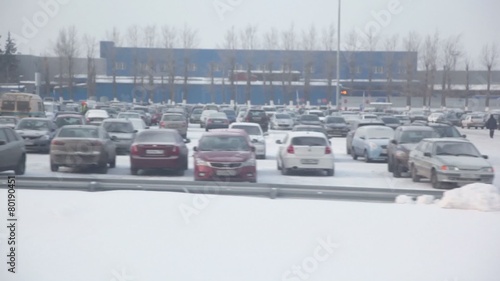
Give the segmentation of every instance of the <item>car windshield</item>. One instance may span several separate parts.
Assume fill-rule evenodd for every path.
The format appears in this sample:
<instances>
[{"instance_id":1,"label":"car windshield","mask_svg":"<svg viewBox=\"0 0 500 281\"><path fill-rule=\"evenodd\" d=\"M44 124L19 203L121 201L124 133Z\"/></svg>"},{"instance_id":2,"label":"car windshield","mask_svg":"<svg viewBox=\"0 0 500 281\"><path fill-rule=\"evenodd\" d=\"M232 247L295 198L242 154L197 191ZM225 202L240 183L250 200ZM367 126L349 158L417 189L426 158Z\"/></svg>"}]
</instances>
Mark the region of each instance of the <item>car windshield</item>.
<instances>
[{"instance_id":1,"label":"car windshield","mask_svg":"<svg viewBox=\"0 0 500 281\"><path fill-rule=\"evenodd\" d=\"M250 147L247 140L244 136L205 136L200 139L198 149L201 151L249 151Z\"/></svg>"},{"instance_id":2,"label":"car windshield","mask_svg":"<svg viewBox=\"0 0 500 281\"><path fill-rule=\"evenodd\" d=\"M57 136L59 138L98 138L99 134L98 135L98 130L95 128L67 128L63 127Z\"/></svg>"},{"instance_id":3,"label":"car windshield","mask_svg":"<svg viewBox=\"0 0 500 281\"><path fill-rule=\"evenodd\" d=\"M135 137L135 142L139 143L143 142L144 143L148 142L155 143L175 143L176 139L175 132L161 131L150 131L146 130L138 134L136 138Z\"/></svg>"},{"instance_id":4,"label":"car windshield","mask_svg":"<svg viewBox=\"0 0 500 281\"><path fill-rule=\"evenodd\" d=\"M120 113L118 116L118 118L124 118L122 119L133 118L137 118L137 119L141 118L139 114L135 113Z\"/></svg>"},{"instance_id":5,"label":"car windshield","mask_svg":"<svg viewBox=\"0 0 500 281\"><path fill-rule=\"evenodd\" d=\"M131 133L135 130L134 129L131 123L127 122L104 122L103 125L104 128L107 132L112 133Z\"/></svg>"},{"instance_id":6,"label":"car windshield","mask_svg":"<svg viewBox=\"0 0 500 281\"><path fill-rule=\"evenodd\" d=\"M327 125L328 124L337 123L346 123L345 119L341 117L328 117L326 120Z\"/></svg>"},{"instance_id":7,"label":"car windshield","mask_svg":"<svg viewBox=\"0 0 500 281\"><path fill-rule=\"evenodd\" d=\"M21 130L29 130L48 131L49 129L49 122L44 120L37 120L23 119L18 124L16 129Z\"/></svg>"},{"instance_id":8,"label":"car windshield","mask_svg":"<svg viewBox=\"0 0 500 281\"><path fill-rule=\"evenodd\" d=\"M302 115L301 118L302 121L320 121L318 116L316 115Z\"/></svg>"},{"instance_id":9,"label":"car windshield","mask_svg":"<svg viewBox=\"0 0 500 281\"><path fill-rule=\"evenodd\" d=\"M266 115L265 111L249 111L249 115L253 117L261 117L266 116Z\"/></svg>"},{"instance_id":10,"label":"car windshield","mask_svg":"<svg viewBox=\"0 0 500 281\"><path fill-rule=\"evenodd\" d=\"M315 115L319 117L324 117L324 113L322 112L309 112L310 115Z\"/></svg>"},{"instance_id":11,"label":"car windshield","mask_svg":"<svg viewBox=\"0 0 500 281\"><path fill-rule=\"evenodd\" d=\"M295 137L291 140L291 144L295 146L326 146L328 145L326 140L325 138L315 137Z\"/></svg>"},{"instance_id":12,"label":"car windshield","mask_svg":"<svg viewBox=\"0 0 500 281\"><path fill-rule=\"evenodd\" d=\"M433 126L432 128L438 133L440 137L450 137L455 138L460 137L462 136L458 130L454 127L450 126Z\"/></svg>"},{"instance_id":13,"label":"car windshield","mask_svg":"<svg viewBox=\"0 0 500 281\"><path fill-rule=\"evenodd\" d=\"M259 127L253 126L239 125L235 125L230 128L235 129L239 129L243 130L249 135L262 135L262 134Z\"/></svg>"},{"instance_id":14,"label":"car windshield","mask_svg":"<svg viewBox=\"0 0 500 281\"><path fill-rule=\"evenodd\" d=\"M236 115L235 111L231 110L225 110L222 112L226 114L226 116L234 116Z\"/></svg>"},{"instance_id":15,"label":"car windshield","mask_svg":"<svg viewBox=\"0 0 500 281\"><path fill-rule=\"evenodd\" d=\"M82 125L83 123L82 118L78 117L58 117L55 122L58 127L61 127L67 125Z\"/></svg>"},{"instance_id":16,"label":"car windshield","mask_svg":"<svg viewBox=\"0 0 500 281\"><path fill-rule=\"evenodd\" d=\"M416 130L414 131L404 131L401 136L399 143L403 144L406 143L417 143L426 138L431 138L438 137L438 134L434 131L430 131Z\"/></svg>"},{"instance_id":17,"label":"car windshield","mask_svg":"<svg viewBox=\"0 0 500 281\"><path fill-rule=\"evenodd\" d=\"M162 120L163 121L183 121L185 120L183 116L179 114L172 114L168 115L163 115Z\"/></svg>"},{"instance_id":18,"label":"car windshield","mask_svg":"<svg viewBox=\"0 0 500 281\"><path fill-rule=\"evenodd\" d=\"M129 119L129 120L132 124L133 128L136 130L140 130L145 129L146 126L145 125L144 121L141 120L143 119Z\"/></svg>"},{"instance_id":19,"label":"car windshield","mask_svg":"<svg viewBox=\"0 0 500 281\"><path fill-rule=\"evenodd\" d=\"M201 109L194 109L192 113L193 114L201 114L203 110Z\"/></svg>"},{"instance_id":20,"label":"car windshield","mask_svg":"<svg viewBox=\"0 0 500 281\"><path fill-rule=\"evenodd\" d=\"M387 124L399 124L400 122L397 118L391 117L381 117L382 121Z\"/></svg>"},{"instance_id":21,"label":"car windshield","mask_svg":"<svg viewBox=\"0 0 500 281\"><path fill-rule=\"evenodd\" d=\"M366 132L366 138L369 139L392 139L394 135L394 131L392 129L388 128L381 128L367 127Z\"/></svg>"},{"instance_id":22,"label":"car windshield","mask_svg":"<svg viewBox=\"0 0 500 281\"><path fill-rule=\"evenodd\" d=\"M462 156L481 157L481 155L477 149L473 144L466 142L455 143L449 142L438 142L435 146L435 154L438 155L445 155Z\"/></svg>"},{"instance_id":23,"label":"car windshield","mask_svg":"<svg viewBox=\"0 0 500 281\"><path fill-rule=\"evenodd\" d=\"M287 114L276 114L275 117L277 119L291 119L291 116Z\"/></svg>"}]
</instances>

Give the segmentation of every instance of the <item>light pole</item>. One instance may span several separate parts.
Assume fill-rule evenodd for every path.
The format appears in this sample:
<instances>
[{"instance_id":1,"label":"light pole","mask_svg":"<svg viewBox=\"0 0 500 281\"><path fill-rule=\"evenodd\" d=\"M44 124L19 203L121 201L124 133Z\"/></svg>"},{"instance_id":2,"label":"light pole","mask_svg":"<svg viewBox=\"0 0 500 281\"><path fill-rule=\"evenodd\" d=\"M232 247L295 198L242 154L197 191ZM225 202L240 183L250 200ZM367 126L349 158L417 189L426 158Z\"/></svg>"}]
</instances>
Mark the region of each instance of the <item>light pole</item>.
<instances>
[{"instance_id":1,"label":"light pole","mask_svg":"<svg viewBox=\"0 0 500 281\"><path fill-rule=\"evenodd\" d=\"M23 77L23 75L19 75L18 84L18 90L20 93L21 89L21 80Z\"/></svg>"},{"instance_id":2,"label":"light pole","mask_svg":"<svg viewBox=\"0 0 500 281\"><path fill-rule=\"evenodd\" d=\"M337 110L341 110L340 91L340 51L341 31L341 0L338 0L338 25L337 30L338 28L337 35L338 35L337 42L337 53L336 72L336 100Z\"/></svg>"}]
</instances>

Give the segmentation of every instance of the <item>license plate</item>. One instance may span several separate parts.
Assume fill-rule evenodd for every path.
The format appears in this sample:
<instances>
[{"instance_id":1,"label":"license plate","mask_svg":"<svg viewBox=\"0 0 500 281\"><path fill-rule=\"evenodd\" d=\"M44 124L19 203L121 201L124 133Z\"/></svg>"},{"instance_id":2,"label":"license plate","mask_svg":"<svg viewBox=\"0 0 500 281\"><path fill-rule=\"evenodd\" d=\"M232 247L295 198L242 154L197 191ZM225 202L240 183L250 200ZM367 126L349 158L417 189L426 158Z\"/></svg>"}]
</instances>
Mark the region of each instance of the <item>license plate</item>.
<instances>
[{"instance_id":1,"label":"license plate","mask_svg":"<svg viewBox=\"0 0 500 281\"><path fill-rule=\"evenodd\" d=\"M146 150L146 154L153 155L162 155L164 154L163 150Z\"/></svg>"},{"instance_id":2,"label":"license plate","mask_svg":"<svg viewBox=\"0 0 500 281\"><path fill-rule=\"evenodd\" d=\"M222 123L224 121L219 120L215 120L214 123Z\"/></svg>"},{"instance_id":3,"label":"license plate","mask_svg":"<svg viewBox=\"0 0 500 281\"><path fill-rule=\"evenodd\" d=\"M316 159L302 159L301 162L303 164L318 164L318 160Z\"/></svg>"},{"instance_id":4,"label":"license plate","mask_svg":"<svg viewBox=\"0 0 500 281\"><path fill-rule=\"evenodd\" d=\"M235 176L236 174L236 170L217 170L216 173L216 175L221 176Z\"/></svg>"},{"instance_id":5,"label":"license plate","mask_svg":"<svg viewBox=\"0 0 500 281\"><path fill-rule=\"evenodd\" d=\"M462 178L467 179L474 179L478 177L472 174L464 174L463 173Z\"/></svg>"}]
</instances>

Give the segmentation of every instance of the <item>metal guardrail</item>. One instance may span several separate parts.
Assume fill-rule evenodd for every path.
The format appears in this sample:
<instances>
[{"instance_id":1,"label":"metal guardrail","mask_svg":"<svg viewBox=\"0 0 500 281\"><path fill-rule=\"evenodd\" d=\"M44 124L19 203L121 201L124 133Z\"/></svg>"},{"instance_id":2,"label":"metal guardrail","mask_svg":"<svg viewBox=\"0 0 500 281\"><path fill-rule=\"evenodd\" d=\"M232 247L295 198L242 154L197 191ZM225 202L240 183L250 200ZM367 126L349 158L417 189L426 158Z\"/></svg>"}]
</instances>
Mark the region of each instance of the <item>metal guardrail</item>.
<instances>
[{"instance_id":1,"label":"metal guardrail","mask_svg":"<svg viewBox=\"0 0 500 281\"><path fill-rule=\"evenodd\" d=\"M331 186L298 185L280 184L240 183L218 181L210 182L181 181L158 179L134 179L67 177L63 178L16 176L16 188L21 189L52 190L82 191L93 192L128 190L177 192L185 193L219 195L266 197L271 199L282 198L313 199L358 201L377 202L394 202L397 196L404 195L415 197L422 195L431 195L438 199L442 197L444 191L436 190L402 189L376 188L365 187ZM0 177L0 188L7 188L7 177Z\"/></svg>"}]
</instances>

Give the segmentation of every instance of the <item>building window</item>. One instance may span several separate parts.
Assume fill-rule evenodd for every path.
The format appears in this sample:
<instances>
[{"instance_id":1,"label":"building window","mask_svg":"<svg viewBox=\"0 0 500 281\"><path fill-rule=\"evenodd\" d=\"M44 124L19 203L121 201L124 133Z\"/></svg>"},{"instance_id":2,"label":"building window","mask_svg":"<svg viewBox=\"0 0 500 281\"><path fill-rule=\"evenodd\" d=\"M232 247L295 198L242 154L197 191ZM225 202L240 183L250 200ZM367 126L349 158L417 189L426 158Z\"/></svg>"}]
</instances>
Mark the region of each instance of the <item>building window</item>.
<instances>
[{"instance_id":1,"label":"building window","mask_svg":"<svg viewBox=\"0 0 500 281\"><path fill-rule=\"evenodd\" d=\"M377 67L373 67L373 73L376 74L383 74L384 72L384 67L382 66L375 66Z\"/></svg>"},{"instance_id":2,"label":"building window","mask_svg":"<svg viewBox=\"0 0 500 281\"><path fill-rule=\"evenodd\" d=\"M125 70L125 63L121 62L115 62L115 70Z\"/></svg>"}]
</instances>

